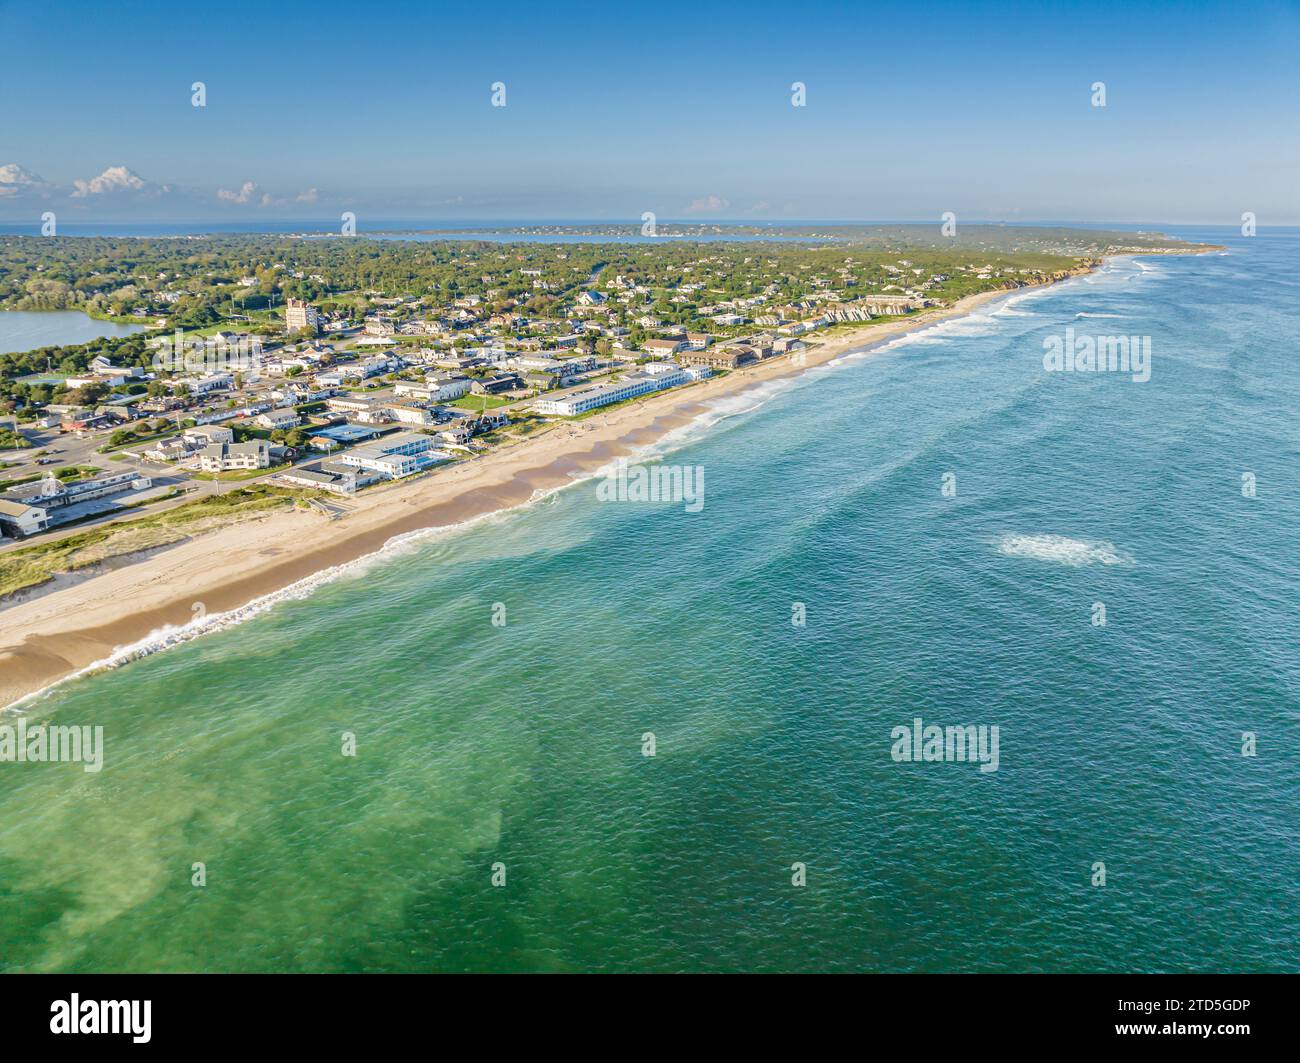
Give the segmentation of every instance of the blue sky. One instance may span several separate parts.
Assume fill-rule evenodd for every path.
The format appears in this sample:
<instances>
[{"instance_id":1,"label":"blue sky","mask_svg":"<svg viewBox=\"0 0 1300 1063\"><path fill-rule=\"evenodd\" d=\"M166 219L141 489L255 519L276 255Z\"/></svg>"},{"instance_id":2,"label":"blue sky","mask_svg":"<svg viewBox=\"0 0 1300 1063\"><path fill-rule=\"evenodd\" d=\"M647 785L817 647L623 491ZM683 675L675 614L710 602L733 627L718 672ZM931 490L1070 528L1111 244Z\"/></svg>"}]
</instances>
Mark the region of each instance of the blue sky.
<instances>
[{"instance_id":1,"label":"blue sky","mask_svg":"<svg viewBox=\"0 0 1300 1063\"><path fill-rule=\"evenodd\" d=\"M1265 225L1300 223L1300 4L929 4L709 3L648 5L240 3L220 4L0 4L0 219L26 219L48 208L75 219L328 218L350 208L361 219L603 218L634 221L647 209L662 218L795 219L932 219L949 209L965 219L1235 224L1248 209ZM190 106L194 81L207 85L207 107ZM807 85L807 107L790 106L794 81ZM491 85L505 82L507 107L491 107ZM1090 105L1095 81L1106 83L1106 108Z\"/></svg>"}]
</instances>

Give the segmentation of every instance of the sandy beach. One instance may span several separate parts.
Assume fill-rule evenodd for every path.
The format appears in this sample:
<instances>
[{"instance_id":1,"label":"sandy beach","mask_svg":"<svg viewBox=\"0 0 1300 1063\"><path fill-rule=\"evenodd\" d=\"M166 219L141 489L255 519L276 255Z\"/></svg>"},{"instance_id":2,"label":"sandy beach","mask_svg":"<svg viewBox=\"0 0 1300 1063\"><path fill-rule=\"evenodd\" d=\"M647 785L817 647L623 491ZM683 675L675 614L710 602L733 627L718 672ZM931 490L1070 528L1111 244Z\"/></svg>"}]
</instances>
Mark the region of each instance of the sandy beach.
<instances>
[{"instance_id":1,"label":"sandy beach","mask_svg":"<svg viewBox=\"0 0 1300 1063\"><path fill-rule=\"evenodd\" d=\"M795 356L780 357L577 422L561 424L526 441L414 480L372 488L346 501L352 511L333 521L320 512L296 509L213 531L114 569L0 609L0 706L7 706L164 629L191 623L200 607L209 616L236 609L334 566L345 564L381 549L392 537L417 530L457 525L473 518L528 502L537 492L551 490L653 442L707 411L711 402L777 378L798 374L867 345L875 347L899 336L972 311L1024 288L971 295L951 306L899 321L874 323L833 338Z\"/></svg>"}]
</instances>

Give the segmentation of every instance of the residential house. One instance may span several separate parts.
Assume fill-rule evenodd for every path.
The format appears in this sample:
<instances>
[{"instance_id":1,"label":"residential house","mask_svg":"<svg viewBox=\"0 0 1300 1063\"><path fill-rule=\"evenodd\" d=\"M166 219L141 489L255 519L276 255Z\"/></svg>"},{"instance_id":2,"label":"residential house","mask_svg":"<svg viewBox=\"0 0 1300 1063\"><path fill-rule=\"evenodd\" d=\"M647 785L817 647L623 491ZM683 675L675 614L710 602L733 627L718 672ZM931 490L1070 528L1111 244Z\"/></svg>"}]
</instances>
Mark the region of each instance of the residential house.
<instances>
[{"instance_id":1,"label":"residential house","mask_svg":"<svg viewBox=\"0 0 1300 1063\"><path fill-rule=\"evenodd\" d=\"M198 464L200 471L214 473L235 470L247 470L264 469L270 467L270 448L266 441L261 439L240 443L211 443L198 452Z\"/></svg>"},{"instance_id":2,"label":"residential house","mask_svg":"<svg viewBox=\"0 0 1300 1063\"><path fill-rule=\"evenodd\" d=\"M45 507L24 502L0 499L0 532L15 538L24 538L44 530L49 526L48 514Z\"/></svg>"},{"instance_id":3,"label":"residential house","mask_svg":"<svg viewBox=\"0 0 1300 1063\"><path fill-rule=\"evenodd\" d=\"M278 430L296 427L300 424L300 418L298 413L291 409L273 409L258 415L254 419L254 423L260 427L273 430Z\"/></svg>"},{"instance_id":4,"label":"residential house","mask_svg":"<svg viewBox=\"0 0 1300 1063\"><path fill-rule=\"evenodd\" d=\"M673 356L683 349L686 345L684 340L674 339L646 339L642 345L643 350L648 356L664 358Z\"/></svg>"},{"instance_id":5,"label":"residential house","mask_svg":"<svg viewBox=\"0 0 1300 1063\"><path fill-rule=\"evenodd\" d=\"M481 395L495 395L510 391L523 389L525 385L523 379L516 373L501 373L493 376L473 381L471 389L474 394Z\"/></svg>"}]
</instances>

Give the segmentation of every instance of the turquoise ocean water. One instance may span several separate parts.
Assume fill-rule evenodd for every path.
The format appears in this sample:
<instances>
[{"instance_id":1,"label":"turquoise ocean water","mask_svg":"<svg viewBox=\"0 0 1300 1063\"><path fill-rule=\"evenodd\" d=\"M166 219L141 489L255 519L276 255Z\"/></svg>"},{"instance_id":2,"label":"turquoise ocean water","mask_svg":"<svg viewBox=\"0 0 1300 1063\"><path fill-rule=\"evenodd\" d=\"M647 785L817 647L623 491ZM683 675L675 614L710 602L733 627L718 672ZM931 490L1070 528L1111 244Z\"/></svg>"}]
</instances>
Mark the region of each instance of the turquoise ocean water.
<instances>
[{"instance_id":1,"label":"turquoise ocean water","mask_svg":"<svg viewBox=\"0 0 1300 1063\"><path fill-rule=\"evenodd\" d=\"M26 706L31 719L105 727L105 769L0 763L0 968L8 970L889 970L1300 970L1300 444L1299 233L1185 233L1229 244L1229 254L1116 261L1102 273L999 302L981 313L731 401L656 450L667 462L705 469L705 505L600 503L590 481L467 528L414 539L265 614L113 671L71 682ZM1043 337L1077 333L1151 336L1152 378L1044 372ZM892 728L924 722L999 726L999 768L892 760ZM356 757L341 756L342 733L356 735ZM1243 731L1256 735L1257 756L1242 756ZM206 886L191 885L193 863L206 865ZM806 865L806 886L792 886L792 864Z\"/></svg>"}]
</instances>

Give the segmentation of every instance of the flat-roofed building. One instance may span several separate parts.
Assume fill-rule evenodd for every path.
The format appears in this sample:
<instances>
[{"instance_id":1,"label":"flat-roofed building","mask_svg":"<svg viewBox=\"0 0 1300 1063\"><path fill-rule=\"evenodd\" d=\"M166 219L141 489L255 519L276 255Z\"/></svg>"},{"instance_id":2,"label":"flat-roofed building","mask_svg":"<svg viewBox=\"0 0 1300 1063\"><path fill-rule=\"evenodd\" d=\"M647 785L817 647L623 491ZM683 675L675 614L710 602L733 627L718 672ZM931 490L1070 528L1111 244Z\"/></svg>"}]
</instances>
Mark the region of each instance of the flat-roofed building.
<instances>
[{"instance_id":1,"label":"flat-roofed building","mask_svg":"<svg viewBox=\"0 0 1300 1063\"><path fill-rule=\"evenodd\" d=\"M234 441L233 429L227 426L215 425L197 425L182 432L182 438L196 446L205 446L212 443L229 443Z\"/></svg>"},{"instance_id":2,"label":"flat-roofed building","mask_svg":"<svg viewBox=\"0 0 1300 1063\"><path fill-rule=\"evenodd\" d=\"M312 464L293 467L280 474L276 479L294 486L323 490L339 495L351 495L359 489L382 478L379 474L358 467L345 465L338 462L319 462Z\"/></svg>"},{"instance_id":3,"label":"flat-roofed building","mask_svg":"<svg viewBox=\"0 0 1300 1063\"><path fill-rule=\"evenodd\" d=\"M741 346L712 347L706 350L681 352L678 359L684 366L707 366L713 369L732 369L757 359L757 354L751 347Z\"/></svg>"},{"instance_id":4,"label":"flat-roofed building","mask_svg":"<svg viewBox=\"0 0 1300 1063\"><path fill-rule=\"evenodd\" d=\"M326 406L329 410L345 414L349 419L371 424L385 424L393 419L387 404L369 398L345 396L335 396L326 400Z\"/></svg>"},{"instance_id":5,"label":"flat-roofed building","mask_svg":"<svg viewBox=\"0 0 1300 1063\"><path fill-rule=\"evenodd\" d=\"M408 432L399 432L368 445L355 448L339 456L338 463L379 473L389 479L396 479L427 469L442 461L451 460L451 455L436 448L435 438L420 433Z\"/></svg>"},{"instance_id":6,"label":"flat-roofed building","mask_svg":"<svg viewBox=\"0 0 1300 1063\"><path fill-rule=\"evenodd\" d=\"M517 373L504 373L473 381L471 389L474 394L483 395L494 395L513 390L519 390L525 387L523 379Z\"/></svg>"},{"instance_id":7,"label":"flat-roofed building","mask_svg":"<svg viewBox=\"0 0 1300 1063\"><path fill-rule=\"evenodd\" d=\"M317 430L309 439L309 445L315 449L329 451L345 445L352 445L376 438L379 434L376 429L363 425L343 424Z\"/></svg>"},{"instance_id":8,"label":"flat-roofed building","mask_svg":"<svg viewBox=\"0 0 1300 1063\"><path fill-rule=\"evenodd\" d=\"M386 408L396 422L407 424L426 425L434 423L436 418L432 411L426 407L417 405L401 403L391 403Z\"/></svg>"},{"instance_id":9,"label":"flat-roofed building","mask_svg":"<svg viewBox=\"0 0 1300 1063\"><path fill-rule=\"evenodd\" d=\"M648 366L646 370L662 370L632 373L616 382L573 389L533 402L533 409L540 413L562 416L576 416L594 409L633 398L685 382L688 378L679 366L667 364L659 366Z\"/></svg>"},{"instance_id":10,"label":"flat-roofed building","mask_svg":"<svg viewBox=\"0 0 1300 1063\"><path fill-rule=\"evenodd\" d=\"M134 472L126 472L66 483L49 474L37 482L23 485L8 494L8 499L21 504L36 504L46 510L94 500L131 490L139 474Z\"/></svg>"}]
</instances>

